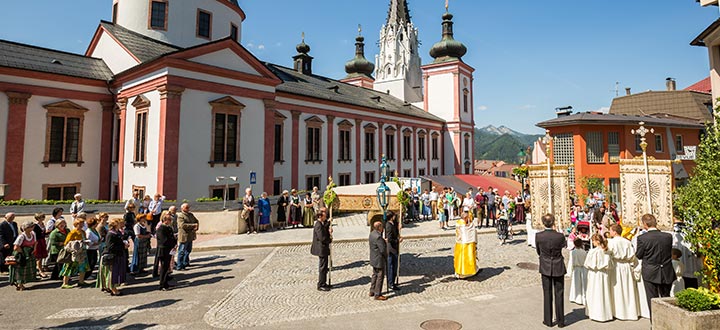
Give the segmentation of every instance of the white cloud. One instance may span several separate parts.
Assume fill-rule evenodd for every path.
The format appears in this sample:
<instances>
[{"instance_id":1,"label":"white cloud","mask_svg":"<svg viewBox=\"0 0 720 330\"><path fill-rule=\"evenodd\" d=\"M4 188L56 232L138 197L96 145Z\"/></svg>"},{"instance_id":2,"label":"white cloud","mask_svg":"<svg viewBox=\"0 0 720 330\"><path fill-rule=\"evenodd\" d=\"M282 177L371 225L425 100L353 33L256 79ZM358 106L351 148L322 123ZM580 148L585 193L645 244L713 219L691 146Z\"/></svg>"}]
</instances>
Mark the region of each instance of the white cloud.
<instances>
[{"instance_id":1,"label":"white cloud","mask_svg":"<svg viewBox=\"0 0 720 330\"><path fill-rule=\"evenodd\" d=\"M265 45L263 44L261 44L257 46L258 50L263 50L265 49Z\"/></svg>"},{"instance_id":2,"label":"white cloud","mask_svg":"<svg viewBox=\"0 0 720 330\"><path fill-rule=\"evenodd\" d=\"M247 48L251 48L250 49L255 47L256 46L252 43L248 43L246 46Z\"/></svg>"},{"instance_id":3,"label":"white cloud","mask_svg":"<svg viewBox=\"0 0 720 330\"><path fill-rule=\"evenodd\" d=\"M488 106L484 105L480 105L476 107L476 111L483 111L488 110Z\"/></svg>"}]
</instances>

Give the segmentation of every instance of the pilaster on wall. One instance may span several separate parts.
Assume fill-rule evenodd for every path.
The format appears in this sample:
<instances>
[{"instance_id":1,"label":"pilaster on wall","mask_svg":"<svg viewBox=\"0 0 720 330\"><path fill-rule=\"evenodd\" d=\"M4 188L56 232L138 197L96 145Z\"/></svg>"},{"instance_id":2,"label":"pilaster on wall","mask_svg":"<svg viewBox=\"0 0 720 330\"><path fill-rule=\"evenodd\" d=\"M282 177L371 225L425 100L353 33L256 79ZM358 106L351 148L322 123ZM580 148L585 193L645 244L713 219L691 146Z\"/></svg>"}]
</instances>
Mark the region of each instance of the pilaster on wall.
<instances>
[{"instance_id":1,"label":"pilaster on wall","mask_svg":"<svg viewBox=\"0 0 720 330\"><path fill-rule=\"evenodd\" d=\"M327 174L329 177L333 177L333 165L335 161L333 158L334 145L333 141L334 135L333 133L334 129L334 124L335 116L331 115L326 115L327 121L327 160L326 158L327 166Z\"/></svg>"},{"instance_id":2,"label":"pilaster on wall","mask_svg":"<svg viewBox=\"0 0 720 330\"><path fill-rule=\"evenodd\" d=\"M457 174L463 173L462 168L462 139L460 130L451 130L452 138L454 149L454 173Z\"/></svg>"},{"instance_id":3,"label":"pilaster on wall","mask_svg":"<svg viewBox=\"0 0 720 330\"><path fill-rule=\"evenodd\" d=\"M447 131L447 125L443 123L443 126L440 132L440 142L439 140L441 152L440 154L441 158L440 164L441 162L441 171L442 175L448 175L445 168L445 160L443 159L445 156L445 138Z\"/></svg>"},{"instance_id":4,"label":"pilaster on wall","mask_svg":"<svg viewBox=\"0 0 720 330\"><path fill-rule=\"evenodd\" d=\"M356 163L355 172L355 178L356 184L361 184L361 162L362 164L361 157L361 129L362 119L356 119L355 122L355 165Z\"/></svg>"},{"instance_id":5,"label":"pilaster on wall","mask_svg":"<svg viewBox=\"0 0 720 330\"><path fill-rule=\"evenodd\" d=\"M126 118L128 98L120 98L116 101L118 109L119 125L118 130L119 128L118 163L117 169L118 173L118 196L115 198L119 200L124 200L123 195L123 182L125 151L126 123L127 122Z\"/></svg>"},{"instance_id":6,"label":"pilaster on wall","mask_svg":"<svg viewBox=\"0 0 720 330\"><path fill-rule=\"evenodd\" d=\"M384 154L383 151L384 130L384 122L380 121L378 121L378 126L377 135L376 133L378 140L378 162L382 161L382 158Z\"/></svg>"},{"instance_id":7,"label":"pilaster on wall","mask_svg":"<svg viewBox=\"0 0 720 330\"><path fill-rule=\"evenodd\" d=\"M274 176L274 149L271 147L265 147L264 155L263 159L264 167L263 187L261 191L272 191ZM264 129L266 137L274 137L275 114L277 105L275 101L270 99L264 99L265 112L264 115ZM274 146L274 143L266 143L267 146Z\"/></svg>"},{"instance_id":8,"label":"pilaster on wall","mask_svg":"<svg viewBox=\"0 0 720 330\"><path fill-rule=\"evenodd\" d=\"M26 128L27 108L28 101L32 95L28 93L14 92L5 92L8 98L9 109L8 114L6 148L5 152L4 183L8 185L8 190L3 198L6 200L16 200L21 198L22 194L23 164Z\"/></svg>"},{"instance_id":9,"label":"pilaster on wall","mask_svg":"<svg viewBox=\"0 0 720 330\"><path fill-rule=\"evenodd\" d=\"M299 146L292 146L292 154L291 179L291 188L298 188L299 174ZM299 119L301 112L296 110L291 111L292 119L292 141L299 141Z\"/></svg>"},{"instance_id":10,"label":"pilaster on wall","mask_svg":"<svg viewBox=\"0 0 720 330\"><path fill-rule=\"evenodd\" d=\"M395 136L396 136L395 150L396 154L397 164L396 172L398 173L397 176L398 177L402 176L402 151L403 151L401 142L402 140L402 127L400 124L396 124L397 128Z\"/></svg>"},{"instance_id":11,"label":"pilaster on wall","mask_svg":"<svg viewBox=\"0 0 720 330\"><path fill-rule=\"evenodd\" d=\"M180 121L181 99L184 88L170 85L164 85L157 88L160 94L160 117L159 140L158 171L158 192L170 199L177 199L178 183L179 140L180 128Z\"/></svg>"},{"instance_id":12,"label":"pilaster on wall","mask_svg":"<svg viewBox=\"0 0 720 330\"><path fill-rule=\"evenodd\" d=\"M418 162L417 153L417 140L418 142L417 135L417 129L413 127L412 132L412 144L411 142L412 147L413 167L413 177L417 177L417 160Z\"/></svg>"},{"instance_id":13,"label":"pilaster on wall","mask_svg":"<svg viewBox=\"0 0 720 330\"><path fill-rule=\"evenodd\" d=\"M111 176L113 144L112 138L113 136L113 123L115 103L109 102L101 102L102 107L101 142L102 147L100 153L99 186L97 198L101 200L110 200L111 196Z\"/></svg>"}]
</instances>

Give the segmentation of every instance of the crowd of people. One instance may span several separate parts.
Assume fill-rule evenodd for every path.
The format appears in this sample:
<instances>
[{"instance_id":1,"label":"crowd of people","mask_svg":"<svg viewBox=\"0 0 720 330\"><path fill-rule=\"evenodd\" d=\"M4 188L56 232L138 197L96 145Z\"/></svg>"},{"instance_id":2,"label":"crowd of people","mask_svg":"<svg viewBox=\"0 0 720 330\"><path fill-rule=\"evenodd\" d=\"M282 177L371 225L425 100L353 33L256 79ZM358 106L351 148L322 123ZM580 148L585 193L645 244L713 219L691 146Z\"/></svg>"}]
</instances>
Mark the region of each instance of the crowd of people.
<instances>
[{"instance_id":1,"label":"crowd of people","mask_svg":"<svg viewBox=\"0 0 720 330\"><path fill-rule=\"evenodd\" d=\"M0 261L0 271L8 273L9 282L19 291L26 290L29 283L47 279L53 281L63 279L59 287L63 289L91 286L90 280L95 280L94 286L113 296L121 295L120 287L128 282L128 276L140 278L152 273L152 277L159 280L159 290L171 290L172 272L185 270L189 266L193 243L200 223L191 211L188 203L181 204L179 213L174 205L163 211L164 197L159 194L141 199L137 192L124 205L124 216L110 219L109 214L103 212L90 216L85 211L85 203L80 194L75 195L75 201L71 204L69 217L64 216L64 208L58 207L54 208L48 221L43 213L34 214L34 221L28 221L18 225L12 212L6 214L0 225ZM155 253L154 264L148 265L148 257L154 248ZM155 238L155 247L150 243ZM76 278L76 284L71 282Z\"/></svg>"}]
</instances>

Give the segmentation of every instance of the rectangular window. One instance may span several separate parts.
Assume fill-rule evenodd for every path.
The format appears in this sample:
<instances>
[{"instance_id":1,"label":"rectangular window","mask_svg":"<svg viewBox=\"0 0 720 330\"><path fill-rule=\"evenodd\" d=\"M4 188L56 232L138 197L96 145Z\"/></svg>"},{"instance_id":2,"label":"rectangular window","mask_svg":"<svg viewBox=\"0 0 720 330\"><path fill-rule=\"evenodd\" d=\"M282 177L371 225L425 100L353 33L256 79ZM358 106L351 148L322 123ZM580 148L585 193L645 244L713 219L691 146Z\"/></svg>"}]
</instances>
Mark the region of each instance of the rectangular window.
<instances>
[{"instance_id":1,"label":"rectangular window","mask_svg":"<svg viewBox=\"0 0 720 330\"><path fill-rule=\"evenodd\" d=\"M675 142L676 153L680 154L684 153L684 149L683 136L681 135L676 135Z\"/></svg>"},{"instance_id":2,"label":"rectangular window","mask_svg":"<svg viewBox=\"0 0 720 330\"><path fill-rule=\"evenodd\" d=\"M439 172L437 167L433 167L435 168L432 168L432 174L433 176L437 176Z\"/></svg>"},{"instance_id":3,"label":"rectangular window","mask_svg":"<svg viewBox=\"0 0 720 330\"><path fill-rule=\"evenodd\" d=\"M619 163L620 157L620 149L619 132L608 132L608 147L609 163Z\"/></svg>"},{"instance_id":4,"label":"rectangular window","mask_svg":"<svg viewBox=\"0 0 720 330\"><path fill-rule=\"evenodd\" d=\"M395 152L394 148L395 144L394 145L395 139L395 135L393 134L386 134L386 154L387 160L395 160Z\"/></svg>"},{"instance_id":5,"label":"rectangular window","mask_svg":"<svg viewBox=\"0 0 720 330\"><path fill-rule=\"evenodd\" d=\"M407 178L412 177L412 171L408 169L404 169L406 170L403 170L403 177Z\"/></svg>"},{"instance_id":6,"label":"rectangular window","mask_svg":"<svg viewBox=\"0 0 720 330\"><path fill-rule=\"evenodd\" d=\"M238 42L238 28L236 25L232 24L231 23L230 35L231 39L237 42Z\"/></svg>"},{"instance_id":7,"label":"rectangular window","mask_svg":"<svg viewBox=\"0 0 720 330\"><path fill-rule=\"evenodd\" d=\"M464 139L464 158L465 160L469 160L470 158L470 139L467 135Z\"/></svg>"},{"instance_id":8,"label":"rectangular window","mask_svg":"<svg viewBox=\"0 0 720 330\"><path fill-rule=\"evenodd\" d=\"M134 163L146 163L147 136L147 121L148 111L138 111L136 114L136 121L135 140L135 144Z\"/></svg>"},{"instance_id":9,"label":"rectangular window","mask_svg":"<svg viewBox=\"0 0 720 330\"><path fill-rule=\"evenodd\" d=\"M351 161L351 134L350 130L339 130L339 155L338 161Z\"/></svg>"},{"instance_id":10,"label":"rectangular window","mask_svg":"<svg viewBox=\"0 0 720 330\"><path fill-rule=\"evenodd\" d=\"M562 134L558 134L554 136L552 141L553 145L553 153L552 157L556 164L566 165L569 164L574 164L574 145L573 134L569 133ZM568 170L568 176L570 187L575 188L575 167L571 166Z\"/></svg>"},{"instance_id":11,"label":"rectangular window","mask_svg":"<svg viewBox=\"0 0 720 330\"><path fill-rule=\"evenodd\" d=\"M239 184L236 184L227 186L222 185L214 186L210 186L210 198L218 198L222 199L227 198L227 200L237 200L237 193L239 189ZM226 187L227 189L227 194L225 197Z\"/></svg>"},{"instance_id":12,"label":"rectangular window","mask_svg":"<svg viewBox=\"0 0 720 330\"><path fill-rule=\"evenodd\" d=\"M213 162L236 162L238 158L237 156L238 148L238 137L239 117L238 115L222 113L215 113L214 132L214 147Z\"/></svg>"},{"instance_id":13,"label":"rectangular window","mask_svg":"<svg viewBox=\"0 0 720 330\"><path fill-rule=\"evenodd\" d=\"M368 184L375 183L375 172L373 171L369 171L364 173L365 175L365 183Z\"/></svg>"},{"instance_id":14,"label":"rectangular window","mask_svg":"<svg viewBox=\"0 0 720 330\"><path fill-rule=\"evenodd\" d=\"M283 125L281 124L275 124L274 127L274 161L277 162L281 162L283 161L282 157L283 151Z\"/></svg>"},{"instance_id":15,"label":"rectangular window","mask_svg":"<svg viewBox=\"0 0 720 330\"><path fill-rule=\"evenodd\" d=\"M209 12L199 9L198 8L197 19L197 29L196 33L198 37L204 38L209 40L211 37L212 14Z\"/></svg>"},{"instance_id":16,"label":"rectangular window","mask_svg":"<svg viewBox=\"0 0 720 330\"><path fill-rule=\"evenodd\" d=\"M280 178L275 178L273 182L273 195L275 196L279 196L282 192L282 179Z\"/></svg>"},{"instance_id":17,"label":"rectangular window","mask_svg":"<svg viewBox=\"0 0 720 330\"><path fill-rule=\"evenodd\" d=\"M117 2L113 4L112 15L112 23L115 24L117 23L118 8L118 4Z\"/></svg>"},{"instance_id":18,"label":"rectangular window","mask_svg":"<svg viewBox=\"0 0 720 330\"><path fill-rule=\"evenodd\" d=\"M432 160L437 160L439 159L438 154L438 140L437 136L433 136L431 140L431 144Z\"/></svg>"},{"instance_id":19,"label":"rectangular window","mask_svg":"<svg viewBox=\"0 0 720 330\"><path fill-rule=\"evenodd\" d=\"M133 195L135 193L139 194L137 195L139 196L145 196L146 188L145 186L137 186L133 185L132 188Z\"/></svg>"},{"instance_id":20,"label":"rectangular window","mask_svg":"<svg viewBox=\"0 0 720 330\"><path fill-rule=\"evenodd\" d=\"M339 186L344 186L351 185L350 178L350 173L342 173L338 175L339 179Z\"/></svg>"},{"instance_id":21,"label":"rectangular window","mask_svg":"<svg viewBox=\"0 0 720 330\"><path fill-rule=\"evenodd\" d=\"M307 146L306 161L320 161L320 127L307 127Z\"/></svg>"},{"instance_id":22,"label":"rectangular window","mask_svg":"<svg viewBox=\"0 0 720 330\"><path fill-rule=\"evenodd\" d=\"M658 152L663 152L663 144L662 135L658 134L656 134L654 135L655 143L655 151Z\"/></svg>"},{"instance_id":23,"label":"rectangular window","mask_svg":"<svg viewBox=\"0 0 720 330\"><path fill-rule=\"evenodd\" d=\"M425 176L425 169L418 169L418 176Z\"/></svg>"},{"instance_id":24,"label":"rectangular window","mask_svg":"<svg viewBox=\"0 0 720 330\"><path fill-rule=\"evenodd\" d=\"M463 111L466 113L468 113L469 102L468 97L468 92L466 89L463 94Z\"/></svg>"},{"instance_id":25,"label":"rectangular window","mask_svg":"<svg viewBox=\"0 0 720 330\"><path fill-rule=\"evenodd\" d=\"M210 198L217 198L224 199L224 187L220 188L214 188L211 190L211 194Z\"/></svg>"},{"instance_id":26,"label":"rectangular window","mask_svg":"<svg viewBox=\"0 0 720 330\"><path fill-rule=\"evenodd\" d=\"M320 175L316 175L312 176L307 176L306 179L306 190L308 191L312 191L313 187L319 187L320 185Z\"/></svg>"},{"instance_id":27,"label":"rectangular window","mask_svg":"<svg viewBox=\"0 0 720 330\"><path fill-rule=\"evenodd\" d=\"M151 8L150 29L156 29L167 30L167 21L168 5L167 1L151 1Z\"/></svg>"},{"instance_id":28,"label":"rectangular window","mask_svg":"<svg viewBox=\"0 0 720 330\"><path fill-rule=\"evenodd\" d=\"M621 198L620 187L620 179L618 178L610 178L609 181L609 186L610 194L609 198L611 203L617 203L618 208L618 212L622 212L620 208L622 204Z\"/></svg>"},{"instance_id":29,"label":"rectangular window","mask_svg":"<svg viewBox=\"0 0 720 330\"><path fill-rule=\"evenodd\" d=\"M407 134L403 136L403 160L407 161L412 159L411 148L411 135Z\"/></svg>"},{"instance_id":30,"label":"rectangular window","mask_svg":"<svg viewBox=\"0 0 720 330\"><path fill-rule=\"evenodd\" d=\"M55 200L53 201L65 200L65 201L74 199L74 195L79 192L79 185L44 185L44 199L47 200Z\"/></svg>"},{"instance_id":31,"label":"rectangular window","mask_svg":"<svg viewBox=\"0 0 720 330\"><path fill-rule=\"evenodd\" d=\"M373 132L365 132L365 155L364 160L367 161L374 161L375 159L375 133Z\"/></svg>"},{"instance_id":32,"label":"rectangular window","mask_svg":"<svg viewBox=\"0 0 720 330\"><path fill-rule=\"evenodd\" d=\"M603 133L601 132L586 132L586 146L587 162L590 164L600 164L604 163Z\"/></svg>"},{"instance_id":33,"label":"rectangular window","mask_svg":"<svg viewBox=\"0 0 720 330\"><path fill-rule=\"evenodd\" d=\"M634 137L635 146L635 150L638 152L642 152L641 143L641 138L639 135L635 134Z\"/></svg>"},{"instance_id":34,"label":"rectangular window","mask_svg":"<svg viewBox=\"0 0 720 330\"><path fill-rule=\"evenodd\" d=\"M418 139L418 159L423 160L425 160L426 159L425 154L425 136L420 136Z\"/></svg>"}]
</instances>

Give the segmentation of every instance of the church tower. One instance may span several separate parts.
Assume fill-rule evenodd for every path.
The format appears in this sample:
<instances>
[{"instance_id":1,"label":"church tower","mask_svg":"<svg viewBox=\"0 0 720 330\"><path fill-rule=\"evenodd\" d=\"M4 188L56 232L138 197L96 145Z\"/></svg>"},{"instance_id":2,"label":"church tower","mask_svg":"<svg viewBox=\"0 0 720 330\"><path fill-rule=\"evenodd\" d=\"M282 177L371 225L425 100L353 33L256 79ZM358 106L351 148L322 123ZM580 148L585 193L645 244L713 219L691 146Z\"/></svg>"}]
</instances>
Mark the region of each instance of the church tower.
<instances>
[{"instance_id":1,"label":"church tower","mask_svg":"<svg viewBox=\"0 0 720 330\"><path fill-rule=\"evenodd\" d=\"M473 174L474 151L473 138L474 133L473 96L473 68L462 61L462 57L466 54L467 50L466 46L454 39L453 26L453 15L449 13L446 3L446 11L442 17L442 39L431 47L430 55L434 58L433 62L422 67L425 89L424 110L446 120L446 128L444 132L444 141L445 154L443 166L445 174Z\"/></svg>"},{"instance_id":2,"label":"church tower","mask_svg":"<svg viewBox=\"0 0 720 330\"><path fill-rule=\"evenodd\" d=\"M418 31L411 21L407 0L391 0L386 24L381 28L379 44L380 52L376 57L374 90L386 92L409 103L423 102L421 62L418 50Z\"/></svg>"}]
</instances>

